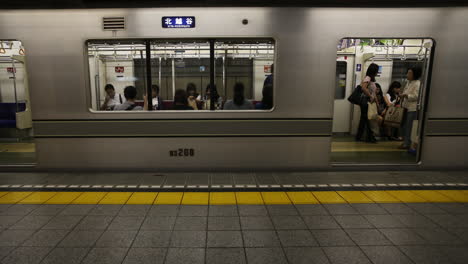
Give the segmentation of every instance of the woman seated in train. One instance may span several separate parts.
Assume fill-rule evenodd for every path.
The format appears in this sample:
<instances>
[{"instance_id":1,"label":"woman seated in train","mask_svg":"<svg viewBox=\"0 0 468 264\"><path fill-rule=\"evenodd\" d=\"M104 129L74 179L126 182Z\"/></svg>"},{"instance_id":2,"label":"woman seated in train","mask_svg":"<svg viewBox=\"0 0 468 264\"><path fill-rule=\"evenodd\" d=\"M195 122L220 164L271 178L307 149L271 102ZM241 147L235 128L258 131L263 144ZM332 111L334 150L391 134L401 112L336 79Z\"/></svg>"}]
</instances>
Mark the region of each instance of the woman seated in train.
<instances>
[{"instance_id":1,"label":"woman seated in train","mask_svg":"<svg viewBox=\"0 0 468 264\"><path fill-rule=\"evenodd\" d=\"M125 100L124 96L115 92L115 87L111 84L106 84L105 87L106 96L103 105L101 105L100 110L113 110L114 107L123 103Z\"/></svg>"},{"instance_id":2,"label":"woman seated in train","mask_svg":"<svg viewBox=\"0 0 468 264\"><path fill-rule=\"evenodd\" d=\"M271 84L265 84L262 91L262 101L257 103L255 106L255 109L264 110L271 109L273 106L273 85Z\"/></svg>"},{"instance_id":3,"label":"woman seated in train","mask_svg":"<svg viewBox=\"0 0 468 264\"><path fill-rule=\"evenodd\" d=\"M135 101L137 94L137 89L133 86L126 86L124 90L124 94L126 101L123 103L114 107L113 111L134 111L143 110L143 107L136 105Z\"/></svg>"},{"instance_id":4,"label":"woman seated in train","mask_svg":"<svg viewBox=\"0 0 468 264\"><path fill-rule=\"evenodd\" d=\"M371 63L366 71L366 75L364 79L361 84L362 90L365 96L367 96L369 102L375 102L375 92L376 88L375 83L375 78L378 73L379 67L376 63ZM360 104L360 108L361 112L359 125L358 130L356 137L356 141L360 141L365 131L366 133L366 142L376 143L376 140L372 131L368 117L368 103Z\"/></svg>"},{"instance_id":5,"label":"woman seated in train","mask_svg":"<svg viewBox=\"0 0 468 264\"><path fill-rule=\"evenodd\" d=\"M397 81L393 81L390 85L388 90L384 97L386 106L387 106L385 111L382 116L385 117L385 114L388 108L392 106L399 107L401 106L401 101L399 96L401 91L401 83ZM387 126L385 126L385 122L383 123L386 134L388 140L399 140L399 133L398 129L393 127Z\"/></svg>"},{"instance_id":6,"label":"woman seated in train","mask_svg":"<svg viewBox=\"0 0 468 264\"><path fill-rule=\"evenodd\" d=\"M158 85L155 84L151 86L152 88L152 106L153 110L163 110L164 106L162 100L159 95L159 93L160 89ZM148 110L148 105L147 96L144 96L144 110Z\"/></svg>"},{"instance_id":7,"label":"woman seated in train","mask_svg":"<svg viewBox=\"0 0 468 264\"><path fill-rule=\"evenodd\" d=\"M175 91L174 98L173 110L195 110L190 106L188 104L188 99L186 91L182 89L179 89Z\"/></svg>"},{"instance_id":8,"label":"woman seated in train","mask_svg":"<svg viewBox=\"0 0 468 264\"><path fill-rule=\"evenodd\" d=\"M383 136L385 131L383 131L383 124L385 111L387 106L386 107L385 97L383 94L381 87L379 83L375 83L376 88L375 91L375 102L377 106L377 112L378 114L376 119L371 121L375 121L373 125L374 125L375 129L374 130L374 134L377 135Z\"/></svg>"},{"instance_id":9,"label":"woman seated in train","mask_svg":"<svg viewBox=\"0 0 468 264\"><path fill-rule=\"evenodd\" d=\"M237 82L234 86L234 93L233 100L230 100L226 102L224 106L224 110L245 110L254 109L254 107L251 101L247 100L244 96L244 91L245 89L243 83L239 82Z\"/></svg>"},{"instance_id":10,"label":"woman seated in train","mask_svg":"<svg viewBox=\"0 0 468 264\"><path fill-rule=\"evenodd\" d=\"M208 84L206 88L205 95L202 100L203 102L203 110L210 110L211 102L211 92L212 90L214 95L213 98L215 102L215 109L221 109L223 101L223 98L218 94L216 85L213 86L213 89L210 89L211 84Z\"/></svg>"},{"instance_id":11,"label":"woman seated in train","mask_svg":"<svg viewBox=\"0 0 468 264\"><path fill-rule=\"evenodd\" d=\"M200 102L201 104L201 96L197 93L196 89L196 85L193 83L188 83L186 89L186 93L188 97L187 99L188 101L188 105L193 108L191 109L198 110L199 108L198 106Z\"/></svg>"}]
</instances>

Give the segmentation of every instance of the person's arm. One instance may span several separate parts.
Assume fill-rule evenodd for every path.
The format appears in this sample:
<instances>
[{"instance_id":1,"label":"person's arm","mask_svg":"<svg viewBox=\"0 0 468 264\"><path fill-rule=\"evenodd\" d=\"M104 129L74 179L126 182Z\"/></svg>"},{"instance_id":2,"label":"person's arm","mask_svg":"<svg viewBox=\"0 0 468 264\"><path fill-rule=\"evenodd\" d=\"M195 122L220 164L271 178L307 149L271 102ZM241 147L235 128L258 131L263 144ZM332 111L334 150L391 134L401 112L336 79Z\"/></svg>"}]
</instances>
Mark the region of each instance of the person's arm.
<instances>
[{"instance_id":1,"label":"person's arm","mask_svg":"<svg viewBox=\"0 0 468 264\"><path fill-rule=\"evenodd\" d=\"M374 99L370 92L368 88L370 81L366 82L366 80L364 80L361 84L362 89L363 93L369 97L371 102L375 101L374 100Z\"/></svg>"},{"instance_id":2,"label":"person's arm","mask_svg":"<svg viewBox=\"0 0 468 264\"><path fill-rule=\"evenodd\" d=\"M108 106L108 103L110 99L107 95L103 104L100 108L100 110L106 110Z\"/></svg>"},{"instance_id":3,"label":"person's arm","mask_svg":"<svg viewBox=\"0 0 468 264\"><path fill-rule=\"evenodd\" d=\"M385 103L387 106L388 107L392 106L393 105L388 98L387 94L388 95L387 93L384 97Z\"/></svg>"},{"instance_id":4,"label":"person's arm","mask_svg":"<svg viewBox=\"0 0 468 264\"><path fill-rule=\"evenodd\" d=\"M143 110L148 110L148 102L147 97L148 96L144 95L144 103Z\"/></svg>"}]
</instances>

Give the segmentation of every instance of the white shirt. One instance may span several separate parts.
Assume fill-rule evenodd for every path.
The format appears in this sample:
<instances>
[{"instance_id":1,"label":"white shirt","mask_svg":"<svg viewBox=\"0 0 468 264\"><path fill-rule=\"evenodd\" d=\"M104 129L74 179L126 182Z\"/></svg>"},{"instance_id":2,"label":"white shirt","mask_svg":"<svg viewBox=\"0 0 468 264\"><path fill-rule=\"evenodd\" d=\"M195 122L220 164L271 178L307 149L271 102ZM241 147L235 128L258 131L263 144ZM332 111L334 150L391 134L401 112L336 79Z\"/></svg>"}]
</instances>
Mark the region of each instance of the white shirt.
<instances>
[{"instance_id":1,"label":"white shirt","mask_svg":"<svg viewBox=\"0 0 468 264\"><path fill-rule=\"evenodd\" d=\"M153 109L156 109L158 106L159 102L158 97L154 97L156 98L152 98L152 103Z\"/></svg>"},{"instance_id":2,"label":"white shirt","mask_svg":"<svg viewBox=\"0 0 468 264\"><path fill-rule=\"evenodd\" d=\"M409 96L405 98L404 97L402 104L402 106L408 110L409 112L416 111L417 111L417 106L419 94L420 86L420 81L418 80L412 80L414 81L409 81L407 82L405 87L403 90L403 94L405 94Z\"/></svg>"},{"instance_id":3,"label":"white shirt","mask_svg":"<svg viewBox=\"0 0 468 264\"><path fill-rule=\"evenodd\" d=\"M107 107L113 109L114 107L123 103L126 101L124 96L121 95L117 93L115 93L114 97L109 99L108 104L107 102Z\"/></svg>"}]
</instances>

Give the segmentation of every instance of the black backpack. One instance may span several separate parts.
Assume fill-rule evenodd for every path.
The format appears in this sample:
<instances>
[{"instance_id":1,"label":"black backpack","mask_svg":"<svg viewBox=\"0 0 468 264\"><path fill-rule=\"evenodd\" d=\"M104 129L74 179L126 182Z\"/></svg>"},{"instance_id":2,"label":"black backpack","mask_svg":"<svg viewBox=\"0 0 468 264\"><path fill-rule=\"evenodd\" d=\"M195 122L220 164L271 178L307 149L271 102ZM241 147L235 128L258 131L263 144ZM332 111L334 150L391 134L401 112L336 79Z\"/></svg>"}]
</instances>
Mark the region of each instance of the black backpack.
<instances>
[{"instance_id":1,"label":"black backpack","mask_svg":"<svg viewBox=\"0 0 468 264\"><path fill-rule=\"evenodd\" d=\"M351 95L348 97L348 101L352 103L352 104L361 105L367 104L368 100L369 99L367 95L363 93L361 85L358 85L353 91Z\"/></svg>"}]
</instances>

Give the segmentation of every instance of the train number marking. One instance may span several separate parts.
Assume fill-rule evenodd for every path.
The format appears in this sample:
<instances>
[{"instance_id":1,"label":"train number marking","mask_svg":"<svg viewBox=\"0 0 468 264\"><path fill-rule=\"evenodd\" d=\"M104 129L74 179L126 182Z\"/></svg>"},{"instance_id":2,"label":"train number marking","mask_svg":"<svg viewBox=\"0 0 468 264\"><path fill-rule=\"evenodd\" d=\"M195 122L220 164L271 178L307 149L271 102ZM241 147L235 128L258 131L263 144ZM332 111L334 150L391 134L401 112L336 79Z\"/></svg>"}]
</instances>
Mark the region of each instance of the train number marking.
<instances>
[{"instance_id":1,"label":"train number marking","mask_svg":"<svg viewBox=\"0 0 468 264\"><path fill-rule=\"evenodd\" d=\"M191 157L195 156L195 150L192 148L180 148L176 150L170 150L169 152L169 156L174 157Z\"/></svg>"}]
</instances>

